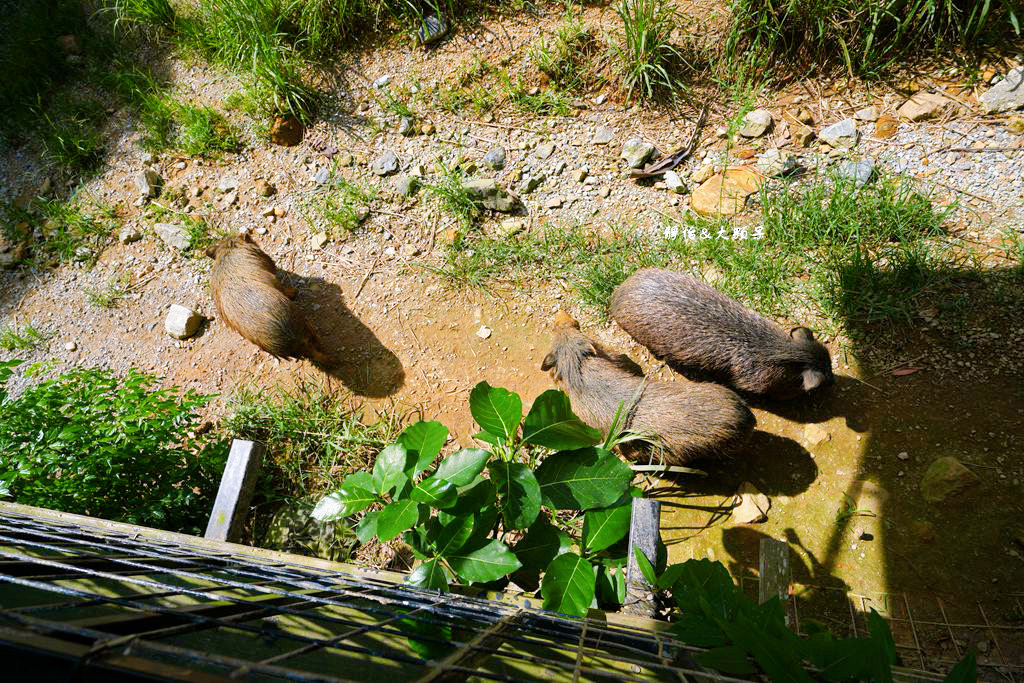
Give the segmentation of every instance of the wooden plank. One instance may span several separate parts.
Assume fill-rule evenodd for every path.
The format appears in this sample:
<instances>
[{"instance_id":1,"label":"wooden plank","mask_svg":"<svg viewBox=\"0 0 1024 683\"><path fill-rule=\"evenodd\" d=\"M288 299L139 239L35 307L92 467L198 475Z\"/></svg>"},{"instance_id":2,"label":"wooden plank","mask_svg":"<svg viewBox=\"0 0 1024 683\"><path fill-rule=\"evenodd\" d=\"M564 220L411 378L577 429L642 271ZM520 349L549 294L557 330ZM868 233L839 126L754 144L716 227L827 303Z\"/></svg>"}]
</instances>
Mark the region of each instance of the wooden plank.
<instances>
[{"instance_id":1,"label":"wooden plank","mask_svg":"<svg viewBox=\"0 0 1024 683\"><path fill-rule=\"evenodd\" d=\"M764 603L774 597L778 597L785 604L789 594L789 588L791 580L791 573L789 559L789 547L787 543L770 538L762 538L760 542L759 557L759 603Z\"/></svg>"},{"instance_id":2,"label":"wooden plank","mask_svg":"<svg viewBox=\"0 0 1024 683\"><path fill-rule=\"evenodd\" d=\"M236 439L232 443L228 459L204 536L208 539L222 541L236 541L240 536L252 497L264 448L261 443Z\"/></svg>"},{"instance_id":3,"label":"wooden plank","mask_svg":"<svg viewBox=\"0 0 1024 683\"><path fill-rule=\"evenodd\" d=\"M656 567L660 540L660 502L645 498L633 498L632 503L628 550L626 602L623 608L624 612L651 617L657 612L654 600L654 589L643 575L636 559L636 550L642 551L651 563Z\"/></svg>"}]
</instances>

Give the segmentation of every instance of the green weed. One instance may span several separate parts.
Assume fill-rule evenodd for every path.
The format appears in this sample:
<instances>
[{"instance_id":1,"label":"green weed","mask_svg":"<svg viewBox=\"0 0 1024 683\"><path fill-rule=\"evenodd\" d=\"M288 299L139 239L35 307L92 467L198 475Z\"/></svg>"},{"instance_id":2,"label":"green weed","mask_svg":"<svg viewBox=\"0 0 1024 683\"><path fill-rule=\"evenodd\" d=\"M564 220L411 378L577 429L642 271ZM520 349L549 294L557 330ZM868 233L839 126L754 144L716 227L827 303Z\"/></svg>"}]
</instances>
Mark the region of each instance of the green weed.
<instances>
[{"instance_id":1,"label":"green weed","mask_svg":"<svg viewBox=\"0 0 1024 683\"><path fill-rule=\"evenodd\" d=\"M672 34L679 22L676 9L666 0L621 0L616 9L623 24L611 48L618 61L623 87L629 99L636 95L650 100L660 94L670 93L680 84L676 73L684 59L683 54L672 42Z\"/></svg>"},{"instance_id":2,"label":"green weed","mask_svg":"<svg viewBox=\"0 0 1024 683\"><path fill-rule=\"evenodd\" d=\"M106 117L106 113L102 105L96 100L73 98L54 110L53 114L40 112L43 124L42 139L48 158L56 164L75 175L90 175L98 170L102 162L105 149L101 133L99 129Z\"/></svg>"},{"instance_id":3,"label":"green weed","mask_svg":"<svg viewBox=\"0 0 1024 683\"><path fill-rule=\"evenodd\" d=\"M120 301L126 297L131 291L131 277L125 274L121 274L110 278L101 288L85 288L84 292L87 302L94 307L105 310L116 308Z\"/></svg>"},{"instance_id":4,"label":"green weed","mask_svg":"<svg viewBox=\"0 0 1024 683\"><path fill-rule=\"evenodd\" d=\"M586 26L578 15L570 13L551 40L542 37L541 42L530 50L530 58L540 71L545 74L556 88L569 91L582 90L589 87L595 79L594 68L594 60L600 52L600 47L593 30Z\"/></svg>"},{"instance_id":5,"label":"green weed","mask_svg":"<svg viewBox=\"0 0 1024 683\"><path fill-rule=\"evenodd\" d=\"M475 204L463 187L464 175L458 167L448 168L442 165L441 172L438 176L438 181L434 183L422 182L422 188L427 194L436 198L445 212L449 215L465 230L471 229L481 212L480 208Z\"/></svg>"},{"instance_id":6,"label":"green weed","mask_svg":"<svg viewBox=\"0 0 1024 683\"><path fill-rule=\"evenodd\" d=\"M172 28L176 20L176 13L169 0L112 0L106 10L113 12L115 16L115 26L124 25L128 27L151 28Z\"/></svg>"},{"instance_id":7,"label":"green weed","mask_svg":"<svg viewBox=\"0 0 1024 683\"><path fill-rule=\"evenodd\" d=\"M537 91L535 94L531 94L524 83L520 82L514 84L506 79L506 95L508 102L523 112L535 116L569 116L572 111L571 100L563 93L558 91L546 89Z\"/></svg>"},{"instance_id":8,"label":"green weed","mask_svg":"<svg viewBox=\"0 0 1024 683\"><path fill-rule=\"evenodd\" d=\"M356 231L367 215L369 204L376 198L376 191L368 186L348 181L335 169L323 190L312 195L306 205L307 218L310 223L325 230L337 238L343 238Z\"/></svg>"},{"instance_id":9,"label":"green weed","mask_svg":"<svg viewBox=\"0 0 1024 683\"><path fill-rule=\"evenodd\" d=\"M62 261L80 261L92 266L105 246L115 226L113 209L100 204L74 200L67 202L56 200L39 199L34 206L42 218L38 220L43 239L42 248Z\"/></svg>"},{"instance_id":10,"label":"green weed","mask_svg":"<svg viewBox=\"0 0 1024 683\"><path fill-rule=\"evenodd\" d=\"M27 351L37 349L53 336L51 334L42 332L30 323L19 327L4 325L0 327L0 347L7 351Z\"/></svg>"}]
</instances>

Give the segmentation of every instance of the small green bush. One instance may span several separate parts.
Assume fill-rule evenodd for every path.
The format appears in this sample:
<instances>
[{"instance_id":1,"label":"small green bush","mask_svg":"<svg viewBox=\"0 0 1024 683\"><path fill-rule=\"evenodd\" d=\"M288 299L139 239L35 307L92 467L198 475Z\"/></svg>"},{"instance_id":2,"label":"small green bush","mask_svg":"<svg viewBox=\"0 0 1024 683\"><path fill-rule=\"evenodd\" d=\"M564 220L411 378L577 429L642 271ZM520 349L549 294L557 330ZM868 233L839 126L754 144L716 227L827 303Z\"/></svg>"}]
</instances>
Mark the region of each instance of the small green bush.
<instances>
[{"instance_id":1,"label":"small green bush","mask_svg":"<svg viewBox=\"0 0 1024 683\"><path fill-rule=\"evenodd\" d=\"M158 378L132 370L123 378L106 369L79 369L27 389L18 399L6 394L5 383L17 361L0 364L0 491L16 502L113 520L191 533L200 532L209 514L227 455L227 445L214 436L200 435L201 418L198 413L213 397L172 389L158 389Z\"/></svg>"},{"instance_id":2,"label":"small green bush","mask_svg":"<svg viewBox=\"0 0 1024 683\"><path fill-rule=\"evenodd\" d=\"M676 8L665 0L621 0L616 10L622 22L622 29L617 35L617 42L612 44L611 49L618 59L623 87L628 98L638 95L642 98L650 99L660 94L670 94L679 83L676 72L684 60L682 52L672 42L672 34L678 25L678 16Z\"/></svg>"}]
</instances>

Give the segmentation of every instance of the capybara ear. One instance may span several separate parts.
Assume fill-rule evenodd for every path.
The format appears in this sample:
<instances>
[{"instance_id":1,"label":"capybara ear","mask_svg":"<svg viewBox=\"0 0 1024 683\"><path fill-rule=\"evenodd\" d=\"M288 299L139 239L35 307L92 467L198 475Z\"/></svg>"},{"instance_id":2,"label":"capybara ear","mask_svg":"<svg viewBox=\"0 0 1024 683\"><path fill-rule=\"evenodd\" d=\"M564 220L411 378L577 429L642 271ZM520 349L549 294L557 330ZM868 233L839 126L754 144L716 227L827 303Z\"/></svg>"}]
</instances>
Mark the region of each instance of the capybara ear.
<instances>
[{"instance_id":1,"label":"capybara ear","mask_svg":"<svg viewBox=\"0 0 1024 683\"><path fill-rule=\"evenodd\" d=\"M561 327L570 326L579 329L579 323L570 315L564 311L560 310L556 314L554 318L554 327Z\"/></svg>"},{"instance_id":2,"label":"capybara ear","mask_svg":"<svg viewBox=\"0 0 1024 683\"><path fill-rule=\"evenodd\" d=\"M825 384L827 380L825 373L815 369L806 369L802 374L804 392L809 392Z\"/></svg>"},{"instance_id":3,"label":"capybara ear","mask_svg":"<svg viewBox=\"0 0 1024 683\"><path fill-rule=\"evenodd\" d=\"M546 355L542 363L541 368L542 371L546 371L550 370L556 366L557 360L555 355L553 352Z\"/></svg>"},{"instance_id":4,"label":"capybara ear","mask_svg":"<svg viewBox=\"0 0 1024 683\"><path fill-rule=\"evenodd\" d=\"M790 334L792 339L800 341L814 341L813 331L805 327L799 326L791 329Z\"/></svg>"},{"instance_id":5,"label":"capybara ear","mask_svg":"<svg viewBox=\"0 0 1024 683\"><path fill-rule=\"evenodd\" d=\"M214 245L209 247L205 251L205 255L210 258L215 258L218 246Z\"/></svg>"}]
</instances>

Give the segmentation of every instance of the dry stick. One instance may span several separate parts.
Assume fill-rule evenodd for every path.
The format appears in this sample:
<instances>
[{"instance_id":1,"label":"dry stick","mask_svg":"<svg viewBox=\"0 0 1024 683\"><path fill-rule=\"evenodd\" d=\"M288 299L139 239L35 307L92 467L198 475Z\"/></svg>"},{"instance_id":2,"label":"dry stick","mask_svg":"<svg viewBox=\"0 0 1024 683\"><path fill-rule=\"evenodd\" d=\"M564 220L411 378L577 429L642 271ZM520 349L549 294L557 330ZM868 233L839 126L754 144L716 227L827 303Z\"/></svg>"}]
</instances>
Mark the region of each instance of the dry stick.
<instances>
[{"instance_id":1,"label":"dry stick","mask_svg":"<svg viewBox=\"0 0 1024 683\"><path fill-rule=\"evenodd\" d=\"M496 141L492 140L479 136L470 133L468 136L477 140L485 142L489 144L493 145L497 144Z\"/></svg>"},{"instance_id":2,"label":"dry stick","mask_svg":"<svg viewBox=\"0 0 1024 683\"><path fill-rule=\"evenodd\" d=\"M481 121L468 121L460 119L453 119L457 122L468 125L479 125L524 131L530 133L537 133L538 131L519 126L504 124L483 122Z\"/></svg>"},{"instance_id":3,"label":"dry stick","mask_svg":"<svg viewBox=\"0 0 1024 683\"><path fill-rule=\"evenodd\" d=\"M376 255L372 264L365 274L353 298L353 302L358 298L366 283L376 267L383 252L383 246Z\"/></svg>"},{"instance_id":4,"label":"dry stick","mask_svg":"<svg viewBox=\"0 0 1024 683\"><path fill-rule=\"evenodd\" d=\"M911 359L897 362L868 376L874 377L905 365L908 365L926 357L927 354L923 354Z\"/></svg>"},{"instance_id":5,"label":"dry stick","mask_svg":"<svg viewBox=\"0 0 1024 683\"><path fill-rule=\"evenodd\" d=\"M945 151L977 153L990 152L1024 152L1024 147L998 147L980 148L958 147L949 147L951 148L940 149L932 154Z\"/></svg>"}]
</instances>

